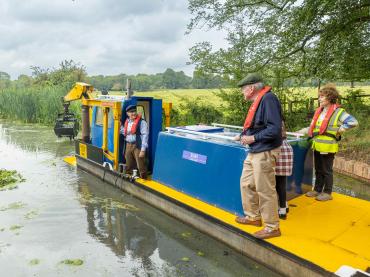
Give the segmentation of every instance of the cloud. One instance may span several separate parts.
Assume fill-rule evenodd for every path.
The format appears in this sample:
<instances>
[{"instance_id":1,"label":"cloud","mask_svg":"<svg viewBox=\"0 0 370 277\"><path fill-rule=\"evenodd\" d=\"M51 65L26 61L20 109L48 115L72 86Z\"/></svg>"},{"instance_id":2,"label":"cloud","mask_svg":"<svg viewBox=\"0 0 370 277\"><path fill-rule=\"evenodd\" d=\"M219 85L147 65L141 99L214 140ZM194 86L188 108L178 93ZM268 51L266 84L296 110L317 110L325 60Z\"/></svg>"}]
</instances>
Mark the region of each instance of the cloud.
<instances>
[{"instance_id":1,"label":"cloud","mask_svg":"<svg viewBox=\"0 0 370 277\"><path fill-rule=\"evenodd\" d=\"M84 65L87 69L89 75L98 74L106 75L124 73L130 74L163 72L168 67L191 74L194 67L185 65L188 60L188 49L198 41L208 39L218 44L226 45L219 33L214 33L201 31L188 35L184 35L190 18L187 8L187 0L52 0L0 0L0 71L8 72L15 79L21 74L31 74L30 66L35 65L47 68L56 67L63 59L71 59Z\"/></svg>"}]
</instances>

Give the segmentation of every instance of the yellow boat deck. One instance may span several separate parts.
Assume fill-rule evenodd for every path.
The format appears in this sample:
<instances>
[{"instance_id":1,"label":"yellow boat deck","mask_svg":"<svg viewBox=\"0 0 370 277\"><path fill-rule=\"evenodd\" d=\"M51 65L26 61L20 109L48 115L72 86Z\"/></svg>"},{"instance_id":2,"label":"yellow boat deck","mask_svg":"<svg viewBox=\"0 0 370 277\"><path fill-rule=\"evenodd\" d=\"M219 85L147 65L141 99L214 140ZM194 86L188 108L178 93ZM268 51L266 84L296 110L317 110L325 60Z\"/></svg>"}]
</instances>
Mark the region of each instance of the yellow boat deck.
<instances>
[{"instance_id":1,"label":"yellow boat deck","mask_svg":"<svg viewBox=\"0 0 370 277\"><path fill-rule=\"evenodd\" d=\"M270 243L280 248L315 264L329 271L334 272L339 269L342 265L348 265L365 271L370 265L370 202L335 193L333 193L334 200L325 202L320 202L303 195L289 201L290 210L287 220L281 220L281 226L282 236L266 240ZM251 234L260 229L260 227L247 226L239 224L235 222L235 215L170 188L154 181L138 179L139 183L187 205L209 216L220 220L225 224L229 225Z\"/></svg>"}]
</instances>

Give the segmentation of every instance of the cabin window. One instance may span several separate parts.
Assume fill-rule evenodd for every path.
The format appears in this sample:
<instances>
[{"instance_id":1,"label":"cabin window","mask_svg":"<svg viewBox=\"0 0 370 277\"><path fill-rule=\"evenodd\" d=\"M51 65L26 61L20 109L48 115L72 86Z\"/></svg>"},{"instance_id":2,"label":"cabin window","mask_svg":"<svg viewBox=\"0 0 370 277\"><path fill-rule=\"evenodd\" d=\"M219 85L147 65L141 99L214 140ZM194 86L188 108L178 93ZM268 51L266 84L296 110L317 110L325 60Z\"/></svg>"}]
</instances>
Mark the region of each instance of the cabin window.
<instances>
[{"instance_id":1,"label":"cabin window","mask_svg":"<svg viewBox=\"0 0 370 277\"><path fill-rule=\"evenodd\" d=\"M146 120L145 114L145 110L143 106L140 105L140 107L138 104L137 109L137 113L140 114L142 119Z\"/></svg>"},{"instance_id":2,"label":"cabin window","mask_svg":"<svg viewBox=\"0 0 370 277\"><path fill-rule=\"evenodd\" d=\"M101 107L97 107L96 111L95 120L95 125L99 126L103 126L103 111ZM112 109L109 109L108 116L108 128L111 128L113 125L113 113Z\"/></svg>"},{"instance_id":3,"label":"cabin window","mask_svg":"<svg viewBox=\"0 0 370 277\"><path fill-rule=\"evenodd\" d=\"M101 108L99 107L96 108L95 125L102 126L103 124L103 113Z\"/></svg>"}]
</instances>

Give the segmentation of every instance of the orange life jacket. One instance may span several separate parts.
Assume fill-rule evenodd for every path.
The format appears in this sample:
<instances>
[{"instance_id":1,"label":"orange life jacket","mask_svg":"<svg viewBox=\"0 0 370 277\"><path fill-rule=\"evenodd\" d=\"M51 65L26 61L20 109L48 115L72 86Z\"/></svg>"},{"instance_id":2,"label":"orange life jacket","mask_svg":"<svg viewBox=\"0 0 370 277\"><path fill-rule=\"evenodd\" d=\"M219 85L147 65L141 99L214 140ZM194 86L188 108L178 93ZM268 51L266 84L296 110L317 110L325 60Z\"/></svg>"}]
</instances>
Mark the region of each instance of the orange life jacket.
<instances>
[{"instance_id":1,"label":"orange life jacket","mask_svg":"<svg viewBox=\"0 0 370 277\"><path fill-rule=\"evenodd\" d=\"M340 107L340 105L336 104L332 104L328 109L328 110L322 123L319 130L319 135L320 135L324 134L328 126L329 121L336 109ZM316 123L323 109L322 107L319 107L315 112L314 116L309 129L308 134L311 138L312 137L314 136L313 131L315 129Z\"/></svg>"},{"instance_id":2,"label":"orange life jacket","mask_svg":"<svg viewBox=\"0 0 370 277\"><path fill-rule=\"evenodd\" d=\"M270 88L272 87L266 86L258 93L258 95L250 107L248 111L248 113L245 120L244 125L243 131L244 131L251 127L255 114L261 101L263 96L272 89Z\"/></svg>"},{"instance_id":3,"label":"orange life jacket","mask_svg":"<svg viewBox=\"0 0 370 277\"><path fill-rule=\"evenodd\" d=\"M131 130L129 132L131 134L136 134L137 127L141 119L141 117L139 114L134 121L131 127ZM129 119L127 118L124 125L124 136L127 136L128 132L128 124Z\"/></svg>"}]
</instances>

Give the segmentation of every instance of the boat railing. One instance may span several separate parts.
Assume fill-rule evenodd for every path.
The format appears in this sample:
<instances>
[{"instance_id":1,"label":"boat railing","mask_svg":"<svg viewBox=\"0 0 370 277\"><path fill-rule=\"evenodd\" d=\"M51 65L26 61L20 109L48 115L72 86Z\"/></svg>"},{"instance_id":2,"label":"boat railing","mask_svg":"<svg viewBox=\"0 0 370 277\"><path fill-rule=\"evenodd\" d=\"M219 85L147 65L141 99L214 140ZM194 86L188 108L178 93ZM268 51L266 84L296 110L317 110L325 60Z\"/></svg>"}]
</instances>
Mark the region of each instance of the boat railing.
<instances>
[{"instance_id":1,"label":"boat railing","mask_svg":"<svg viewBox=\"0 0 370 277\"><path fill-rule=\"evenodd\" d=\"M230 125L216 123L212 123L212 126L217 127L221 127L233 129L242 130L243 128L242 126ZM294 132L286 132L287 135L292 136L298 138L302 137L303 136L305 135L300 133Z\"/></svg>"},{"instance_id":2,"label":"boat railing","mask_svg":"<svg viewBox=\"0 0 370 277\"><path fill-rule=\"evenodd\" d=\"M170 133L178 133L195 135L202 139L209 139L211 138L224 140L232 142L236 142L233 136L227 136L216 134L203 132L195 131L188 130L180 128L167 127L166 130Z\"/></svg>"}]
</instances>

